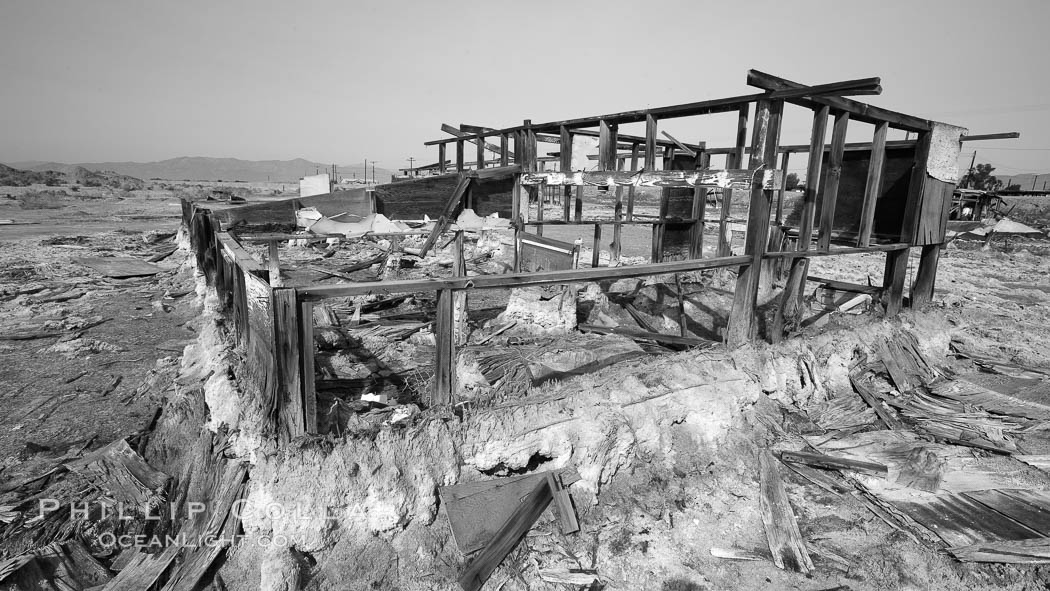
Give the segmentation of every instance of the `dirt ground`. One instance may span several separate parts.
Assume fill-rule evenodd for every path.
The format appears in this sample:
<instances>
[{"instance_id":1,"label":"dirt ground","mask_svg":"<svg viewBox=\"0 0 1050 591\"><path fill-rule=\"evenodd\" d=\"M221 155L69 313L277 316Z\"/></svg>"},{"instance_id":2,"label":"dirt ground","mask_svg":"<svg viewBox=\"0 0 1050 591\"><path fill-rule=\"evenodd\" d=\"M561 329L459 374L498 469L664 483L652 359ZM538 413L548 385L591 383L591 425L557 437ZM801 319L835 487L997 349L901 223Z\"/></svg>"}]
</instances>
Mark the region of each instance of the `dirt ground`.
<instances>
[{"instance_id":1,"label":"dirt ground","mask_svg":"<svg viewBox=\"0 0 1050 591\"><path fill-rule=\"evenodd\" d=\"M787 473L784 480L817 569L808 577L776 569L768 560L734 561L712 557L711 548L741 547L761 554L765 543L756 495L755 451L793 418L765 396L740 393L723 384L732 401L751 410L733 415L722 397L643 408L629 420L636 446L623 449L625 461L612 476L585 474L585 481L595 483L594 498L576 501L586 535L562 536L549 511L486 588L511 590L563 588L534 578L539 567L557 565L600 570L608 589L878 589L1047 588L1050 576L1044 567L963 565L924 547L879 520L858 499L824 492ZM143 259L171 250L178 223L178 193L197 188L172 186L130 192L56 196L47 208L23 209L16 192L56 188L0 189L0 218L22 223L0 226L0 397L8 411L0 414L0 484L37 476L57 460L150 429L177 379L182 351L199 336L194 328L201 313L194 275L185 252L177 251L160 261L157 275L113 280L73 260L84 256L130 256ZM313 482L320 469L367 469L385 488L365 491L379 503L404 502L400 482L430 493L440 479L413 471L423 444L436 436L459 438L460 447L422 449L443 467L443 478L499 474L499 469L522 469L532 460L555 463L559 430L539 437L538 417L592 417L612 434L608 440L589 441L593 434L572 434L587 457L614 454L606 445L627 440L622 427L599 412L606 399L689 390L702 375L726 383L746 377L747 359L686 352L631 362L565 383L539 388L543 410L515 410L496 420L466 416L459 427L427 422L431 431L373 434L374 441L346 439L304 449L293 463L276 456L259 458L251 494L299 497L307 484L337 503L361 480ZM985 250L980 243L955 242L943 251L932 309L906 320L979 353L1034 367L1050 368L1050 263L1050 241L999 237ZM452 589L458 564L445 519L435 513L372 530L324 535L320 542L292 550L306 589ZM288 560L237 549L220 571L231 589L272 588L274 563ZM856 282L881 281L883 254L814 259L812 275ZM1050 402L1048 380L1020 384L977 372L970 363L948 361L955 369L1004 392ZM877 322L872 316L825 315L805 329L799 342L817 343L823 334ZM699 440L681 425L693 421L726 431L717 442ZM625 238L638 257L648 254L648 230ZM248 522L249 535L300 525ZM425 572L398 572L406 564L430 564ZM1046 218L1048 208L1028 207L1031 220ZM412 446L383 448L398 436L410 439ZM272 196L280 187L252 187L256 195ZM492 451L488 441L503 441L501 451ZM642 204L638 212L651 213L651 204ZM908 277L918 262L914 252Z\"/></svg>"}]
</instances>

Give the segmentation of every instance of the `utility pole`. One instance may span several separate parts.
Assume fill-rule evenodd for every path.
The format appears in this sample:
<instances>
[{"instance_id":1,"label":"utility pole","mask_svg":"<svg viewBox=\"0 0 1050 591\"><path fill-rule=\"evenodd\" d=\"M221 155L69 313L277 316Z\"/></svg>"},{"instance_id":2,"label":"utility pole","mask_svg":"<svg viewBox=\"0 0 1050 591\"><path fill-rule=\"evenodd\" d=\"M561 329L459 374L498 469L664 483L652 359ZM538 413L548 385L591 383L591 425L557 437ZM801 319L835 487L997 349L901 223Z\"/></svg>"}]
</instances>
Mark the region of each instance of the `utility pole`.
<instances>
[{"instance_id":1,"label":"utility pole","mask_svg":"<svg viewBox=\"0 0 1050 591\"><path fill-rule=\"evenodd\" d=\"M376 185L375 172L375 163L378 161L373 160L372 163L372 183Z\"/></svg>"},{"instance_id":2,"label":"utility pole","mask_svg":"<svg viewBox=\"0 0 1050 591\"><path fill-rule=\"evenodd\" d=\"M410 165L410 169L409 170L410 176L415 176L414 163L414 157L410 157L406 160L408 161Z\"/></svg>"},{"instance_id":3,"label":"utility pole","mask_svg":"<svg viewBox=\"0 0 1050 591\"><path fill-rule=\"evenodd\" d=\"M1034 191L1036 187L1036 183L1039 175L1037 173L1033 179L1033 183L1032 190Z\"/></svg>"},{"instance_id":4,"label":"utility pole","mask_svg":"<svg viewBox=\"0 0 1050 591\"><path fill-rule=\"evenodd\" d=\"M367 184L368 180L368 161L366 157L364 160L364 164L363 175L365 183Z\"/></svg>"},{"instance_id":5,"label":"utility pole","mask_svg":"<svg viewBox=\"0 0 1050 591\"><path fill-rule=\"evenodd\" d=\"M977 151L975 150L972 158L968 173L966 188L972 188L972 182Z\"/></svg>"}]
</instances>

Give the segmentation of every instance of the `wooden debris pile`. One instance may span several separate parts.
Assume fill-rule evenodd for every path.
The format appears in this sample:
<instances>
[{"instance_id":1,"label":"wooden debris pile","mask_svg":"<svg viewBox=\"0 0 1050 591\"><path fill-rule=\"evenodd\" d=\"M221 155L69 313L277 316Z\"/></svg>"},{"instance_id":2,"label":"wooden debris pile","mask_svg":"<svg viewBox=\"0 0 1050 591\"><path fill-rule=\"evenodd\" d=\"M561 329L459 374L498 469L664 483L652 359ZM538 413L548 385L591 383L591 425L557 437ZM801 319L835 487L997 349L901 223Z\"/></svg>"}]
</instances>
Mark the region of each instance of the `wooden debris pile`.
<instances>
[{"instance_id":1,"label":"wooden debris pile","mask_svg":"<svg viewBox=\"0 0 1050 591\"><path fill-rule=\"evenodd\" d=\"M916 541L966 561L1032 563L1050 563L1050 474L1037 468L1047 464L1025 453L1027 446L1044 447L1050 442L1043 434L1050 425L1050 407L987 389L929 361L911 333L902 332L900 338L883 340L873 345L874 355L856 354L850 376L854 391L810 406L806 411L812 428L798 439L780 429L786 440L777 446L780 463L808 483L837 495L850 493L886 523ZM773 458L764 452L761 462L763 513L770 549L778 566L808 572L806 542L798 536L794 514L775 483L779 477ZM980 360L984 367L1012 367L993 360Z\"/></svg>"}]
</instances>

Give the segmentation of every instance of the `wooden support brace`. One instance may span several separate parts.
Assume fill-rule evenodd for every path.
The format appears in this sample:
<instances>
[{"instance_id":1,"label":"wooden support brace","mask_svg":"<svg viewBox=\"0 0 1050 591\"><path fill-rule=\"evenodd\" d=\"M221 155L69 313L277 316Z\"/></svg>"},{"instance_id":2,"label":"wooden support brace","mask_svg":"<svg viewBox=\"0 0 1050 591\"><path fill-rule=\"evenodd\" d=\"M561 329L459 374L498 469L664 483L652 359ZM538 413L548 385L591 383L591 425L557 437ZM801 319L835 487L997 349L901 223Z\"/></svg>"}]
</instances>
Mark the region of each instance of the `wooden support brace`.
<instances>
[{"instance_id":1,"label":"wooden support brace","mask_svg":"<svg viewBox=\"0 0 1050 591\"><path fill-rule=\"evenodd\" d=\"M635 189L633 185L628 187L628 198L626 214L626 221L633 221L633 216L635 200ZM640 148L639 143L633 145L631 156L630 171L638 171Z\"/></svg>"},{"instance_id":2,"label":"wooden support brace","mask_svg":"<svg viewBox=\"0 0 1050 591\"><path fill-rule=\"evenodd\" d=\"M438 165L438 171L440 174L444 174L447 172L446 159L446 144L439 144Z\"/></svg>"},{"instance_id":3,"label":"wooden support brace","mask_svg":"<svg viewBox=\"0 0 1050 591\"><path fill-rule=\"evenodd\" d=\"M456 171L461 173L464 169L464 140L456 141Z\"/></svg>"}]
</instances>

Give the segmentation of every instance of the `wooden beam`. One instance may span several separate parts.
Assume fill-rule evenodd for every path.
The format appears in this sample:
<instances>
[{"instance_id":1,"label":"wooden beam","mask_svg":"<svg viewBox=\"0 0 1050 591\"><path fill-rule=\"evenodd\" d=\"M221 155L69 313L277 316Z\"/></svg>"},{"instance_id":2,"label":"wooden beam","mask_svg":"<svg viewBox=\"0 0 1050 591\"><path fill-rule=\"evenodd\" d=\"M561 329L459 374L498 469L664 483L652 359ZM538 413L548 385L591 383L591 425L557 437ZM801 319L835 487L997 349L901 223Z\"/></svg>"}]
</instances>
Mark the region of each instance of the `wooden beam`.
<instances>
[{"instance_id":1,"label":"wooden beam","mask_svg":"<svg viewBox=\"0 0 1050 591\"><path fill-rule=\"evenodd\" d=\"M442 289L492 289L561 284L647 276L735 266L750 263L752 256L735 256L708 259L676 261L647 265L577 269L572 270L473 276L462 278L443 278L338 284L334 285L315 285L298 288L300 299L312 301L336 297L346 297L359 295L433 292Z\"/></svg>"},{"instance_id":2,"label":"wooden beam","mask_svg":"<svg viewBox=\"0 0 1050 591\"><path fill-rule=\"evenodd\" d=\"M480 137L460 130L448 124L441 124L441 130L457 138L471 138L466 140L478 147L478 161L484 161L483 153L486 149L495 153L501 153L501 147L484 141L484 137ZM488 130L481 132L476 132L490 135L503 135L493 130ZM509 155L513 158L513 153Z\"/></svg>"},{"instance_id":3,"label":"wooden beam","mask_svg":"<svg viewBox=\"0 0 1050 591\"><path fill-rule=\"evenodd\" d=\"M591 266L596 269L599 265L599 261L601 245L602 229L601 224L594 224L594 230L593 245Z\"/></svg>"},{"instance_id":4,"label":"wooden beam","mask_svg":"<svg viewBox=\"0 0 1050 591\"><path fill-rule=\"evenodd\" d=\"M961 136L960 141L964 142L971 141L996 140L1001 139L1016 139L1020 137L1020 132L1005 132L1003 133L997 133L977 135L965 135Z\"/></svg>"},{"instance_id":5,"label":"wooden beam","mask_svg":"<svg viewBox=\"0 0 1050 591\"><path fill-rule=\"evenodd\" d=\"M837 111L847 112L854 120L875 124L882 121L888 122L892 127L912 131L929 131L934 123L928 120L884 109L845 98L827 96L828 97L792 98L789 102L817 110L821 106L828 106ZM776 92L792 89L796 90L806 88L804 85L755 70L749 70L747 80L748 85Z\"/></svg>"},{"instance_id":6,"label":"wooden beam","mask_svg":"<svg viewBox=\"0 0 1050 591\"><path fill-rule=\"evenodd\" d=\"M440 174L444 174L447 172L446 159L446 144L439 144L439 153L437 167Z\"/></svg>"},{"instance_id":7,"label":"wooden beam","mask_svg":"<svg viewBox=\"0 0 1050 591\"><path fill-rule=\"evenodd\" d=\"M500 166L508 166L513 155L510 151L509 146L509 134L504 133L500 135Z\"/></svg>"},{"instance_id":8,"label":"wooden beam","mask_svg":"<svg viewBox=\"0 0 1050 591\"><path fill-rule=\"evenodd\" d=\"M634 340L643 340L656 342L664 344L694 347L711 347L718 344L712 341L698 338L678 336L618 326L614 327L586 324L581 324L577 327L582 331L603 334L616 334L629 337Z\"/></svg>"},{"instance_id":9,"label":"wooden beam","mask_svg":"<svg viewBox=\"0 0 1050 591\"><path fill-rule=\"evenodd\" d=\"M834 219L842 171L844 147L849 118L849 113L841 111L835 113L835 118L832 141L832 147L828 162L828 169L820 190L821 196L821 220L818 238L818 248L823 249L829 248L834 225Z\"/></svg>"},{"instance_id":10,"label":"wooden beam","mask_svg":"<svg viewBox=\"0 0 1050 591\"><path fill-rule=\"evenodd\" d=\"M461 140L456 142L456 171L461 173L464 169L464 142Z\"/></svg>"},{"instance_id":11,"label":"wooden beam","mask_svg":"<svg viewBox=\"0 0 1050 591\"><path fill-rule=\"evenodd\" d=\"M878 197L882 189L882 177L885 166L885 158L886 152L885 147L889 123L883 122L876 125L872 145L872 151L869 163L857 245L862 247L869 246Z\"/></svg>"},{"instance_id":12,"label":"wooden beam","mask_svg":"<svg viewBox=\"0 0 1050 591\"><path fill-rule=\"evenodd\" d=\"M661 131L661 133L673 142L676 147L692 157L694 157L697 155L697 151L689 148L666 131Z\"/></svg>"},{"instance_id":13,"label":"wooden beam","mask_svg":"<svg viewBox=\"0 0 1050 591\"><path fill-rule=\"evenodd\" d=\"M669 170L646 171L635 173L628 171L579 171L569 174L557 172L522 173L522 184L527 185L547 184L551 185L596 186L683 187L704 186L748 190L755 186L771 190L779 188L783 179L779 170L766 168L761 170L739 169L708 169L692 171Z\"/></svg>"},{"instance_id":14,"label":"wooden beam","mask_svg":"<svg viewBox=\"0 0 1050 591\"><path fill-rule=\"evenodd\" d=\"M456 208L461 202L464 196L471 185L472 179L472 175L465 174L461 175L458 183L445 205L438 219L432 232L421 248L418 257L423 258L434 245L439 237L447 228L455 212Z\"/></svg>"}]
</instances>

